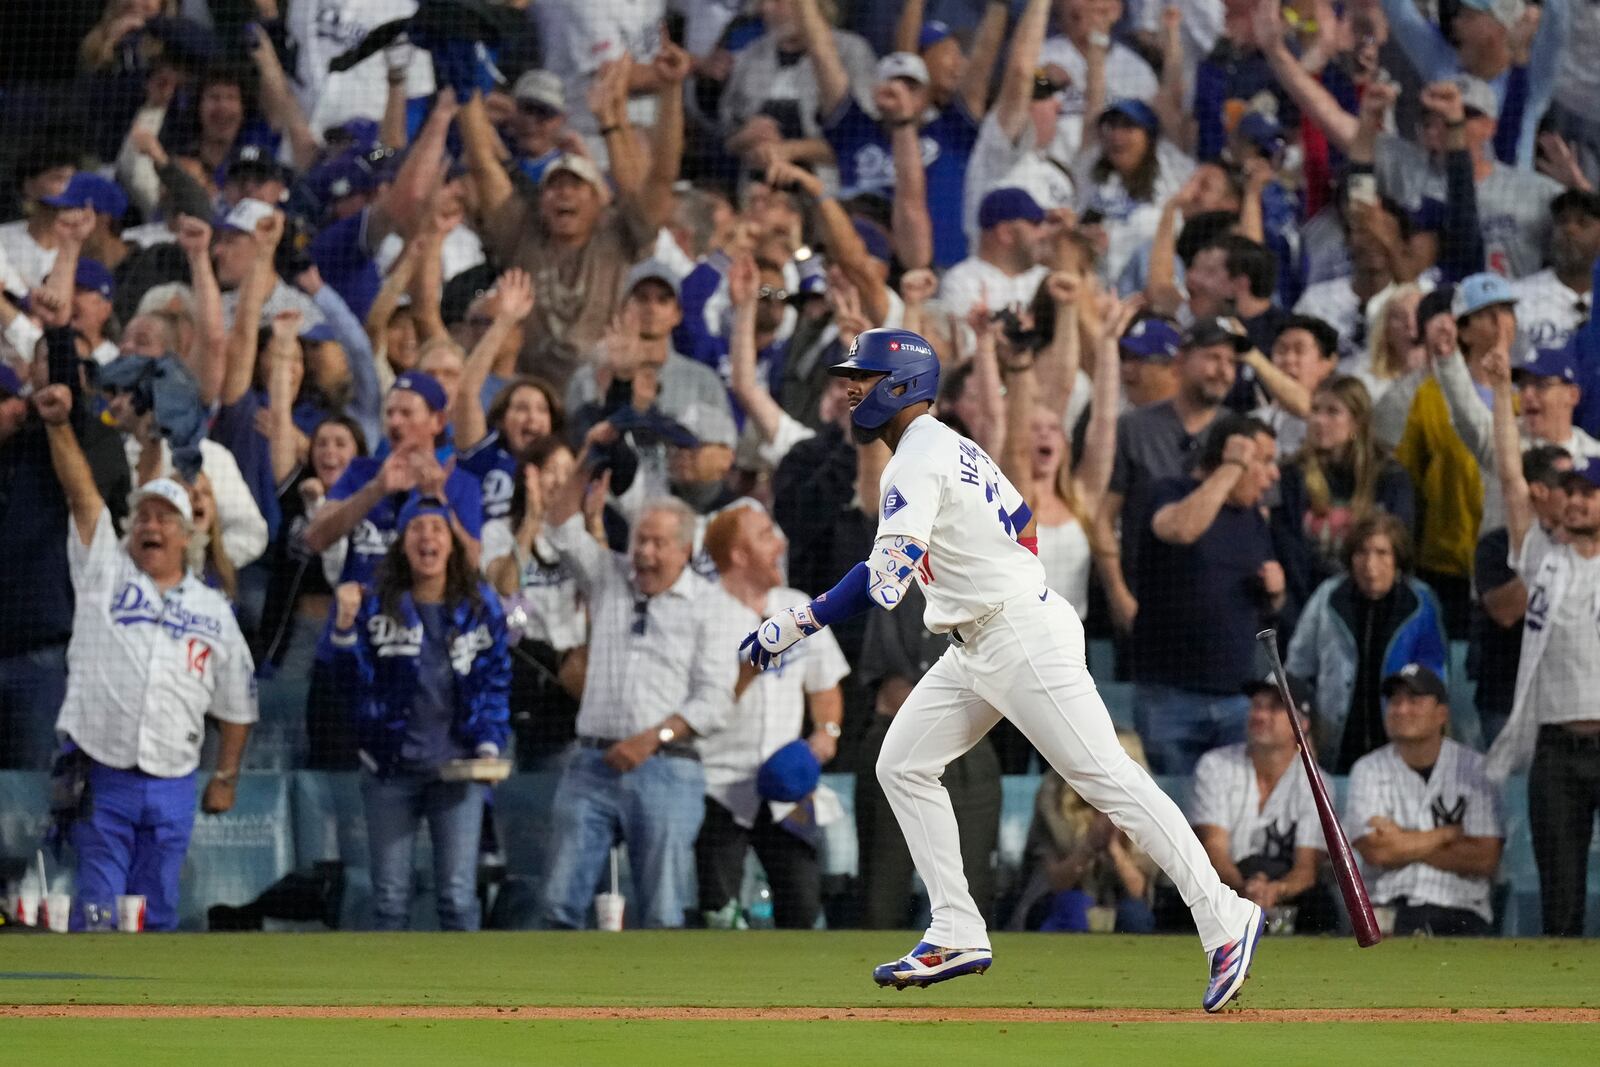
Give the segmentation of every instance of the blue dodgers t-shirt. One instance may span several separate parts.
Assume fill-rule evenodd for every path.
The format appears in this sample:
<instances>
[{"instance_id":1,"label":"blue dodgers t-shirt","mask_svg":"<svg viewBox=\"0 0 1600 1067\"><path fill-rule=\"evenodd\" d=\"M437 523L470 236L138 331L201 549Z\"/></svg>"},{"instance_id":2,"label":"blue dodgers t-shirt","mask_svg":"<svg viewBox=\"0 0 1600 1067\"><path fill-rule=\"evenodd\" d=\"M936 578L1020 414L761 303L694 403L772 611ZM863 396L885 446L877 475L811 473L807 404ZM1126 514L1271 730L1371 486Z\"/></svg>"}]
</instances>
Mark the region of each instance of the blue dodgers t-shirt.
<instances>
[{"instance_id":1,"label":"blue dodgers t-shirt","mask_svg":"<svg viewBox=\"0 0 1600 1067\"><path fill-rule=\"evenodd\" d=\"M411 698L401 748L401 764L408 770L433 773L449 760L469 757L473 754L454 737L452 730L456 706L455 674L448 654L450 615L444 604L416 604L423 630L418 663L417 689Z\"/></svg>"},{"instance_id":2,"label":"blue dodgers t-shirt","mask_svg":"<svg viewBox=\"0 0 1600 1067\"><path fill-rule=\"evenodd\" d=\"M969 254L960 210L939 210L938 206L962 203L968 161L978 136L979 125L957 98L920 129L922 153L926 174L926 192L933 228L935 265L949 268ZM850 96L824 125L823 132L837 156L842 194L870 192L892 199L895 185L892 153L888 133Z\"/></svg>"},{"instance_id":3,"label":"blue dodgers t-shirt","mask_svg":"<svg viewBox=\"0 0 1600 1067\"><path fill-rule=\"evenodd\" d=\"M385 495L348 535L348 549L339 580L370 584L381 560L397 537L396 521L400 510L407 501L416 495L414 490L408 493L396 493ZM478 478L456 467L448 474L445 485L446 497L462 527L474 538L481 538L482 518L481 494ZM356 457L327 495L330 501L344 500L354 495L376 476L383 461L372 457Z\"/></svg>"},{"instance_id":4,"label":"blue dodgers t-shirt","mask_svg":"<svg viewBox=\"0 0 1600 1067\"><path fill-rule=\"evenodd\" d=\"M1208 530L1190 546L1164 543L1145 524L1137 560L1140 609L1135 618L1132 639L1135 681L1221 695L1238 694L1245 683L1257 677L1255 638L1266 618L1266 600L1258 575L1261 564L1275 558L1268 525L1258 509L1224 505ZM1200 484L1186 477L1162 480L1153 487L1147 515L1152 517L1162 506L1183 499Z\"/></svg>"},{"instance_id":5,"label":"blue dodgers t-shirt","mask_svg":"<svg viewBox=\"0 0 1600 1067\"><path fill-rule=\"evenodd\" d=\"M514 488L517 460L502 444L500 432L496 429L469 450L459 454L458 469L466 472L479 480L481 487L482 516L487 520L508 516Z\"/></svg>"}]
</instances>

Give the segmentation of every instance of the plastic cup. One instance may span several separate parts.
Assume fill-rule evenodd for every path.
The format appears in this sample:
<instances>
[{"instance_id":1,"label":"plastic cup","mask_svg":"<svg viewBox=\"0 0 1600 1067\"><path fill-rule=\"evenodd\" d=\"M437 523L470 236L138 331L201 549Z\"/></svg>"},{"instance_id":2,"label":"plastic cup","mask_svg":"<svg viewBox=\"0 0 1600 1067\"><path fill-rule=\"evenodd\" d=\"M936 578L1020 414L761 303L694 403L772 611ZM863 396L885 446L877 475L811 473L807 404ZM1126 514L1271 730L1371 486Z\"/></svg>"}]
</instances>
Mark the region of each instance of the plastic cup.
<instances>
[{"instance_id":1,"label":"plastic cup","mask_svg":"<svg viewBox=\"0 0 1600 1067\"><path fill-rule=\"evenodd\" d=\"M38 921L38 915L41 899L39 893L27 891L19 891L14 902L13 914L19 924L31 926L36 925Z\"/></svg>"},{"instance_id":2,"label":"plastic cup","mask_svg":"<svg viewBox=\"0 0 1600 1067\"><path fill-rule=\"evenodd\" d=\"M623 928L625 898L621 893L606 893L596 894L594 902L597 926L601 931L620 932Z\"/></svg>"},{"instance_id":3,"label":"plastic cup","mask_svg":"<svg viewBox=\"0 0 1600 1067\"><path fill-rule=\"evenodd\" d=\"M117 929L123 932L139 932L144 929L146 914L146 898L141 895L120 895L116 897Z\"/></svg>"},{"instance_id":4,"label":"plastic cup","mask_svg":"<svg viewBox=\"0 0 1600 1067\"><path fill-rule=\"evenodd\" d=\"M48 928L55 932L67 932L69 928L71 911L71 896L66 894L50 894L46 900L48 915Z\"/></svg>"}]
</instances>

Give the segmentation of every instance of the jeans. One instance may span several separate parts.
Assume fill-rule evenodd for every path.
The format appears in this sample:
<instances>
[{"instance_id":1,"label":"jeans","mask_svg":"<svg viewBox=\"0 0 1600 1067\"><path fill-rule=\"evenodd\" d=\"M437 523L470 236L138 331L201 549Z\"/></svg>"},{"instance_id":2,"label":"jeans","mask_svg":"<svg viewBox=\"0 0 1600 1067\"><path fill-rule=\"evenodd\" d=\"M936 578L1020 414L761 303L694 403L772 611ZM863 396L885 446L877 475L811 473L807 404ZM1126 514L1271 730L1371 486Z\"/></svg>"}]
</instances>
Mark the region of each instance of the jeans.
<instances>
[{"instance_id":1,"label":"jeans","mask_svg":"<svg viewBox=\"0 0 1600 1067\"><path fill-rule=\"evenodd\" d=\"M551 863L546 886L542 922L547 928L584 928L595 893L599 890L611 847L619 837L625 842L634 882L635 926L673 929L684 925L686 910L693 906L694 846L704 815L704 772L698 760L658 754L628 773L617 772L603 763L603 750L575 745L568 753L551 815Z\"/></svg>"},{"instance_id":2,"label":"jeans","mask_svg":"<svg viewBox=\"0 0 1600 1067\"><path fill-rule=\"evenodd\" d=\"M1211 749L1244 741L1246 715L1250 701L1243 695L1225 695L1188 691L1169 686L1140 683L1135 689L1135 723L1152 773L1159 775L1191 775L1200 756Z\"/></svg>"},{"instance_id":3,"label":"jeans","mask_svg":"<svg viewBox=\"0 0 1600 1067\"><path fill-rule=\"evenodd\" d=\"M136 770L121 770L94 763L89 774L90 815L74 823L72 838L77 857L75 898L70 929L109 928L115 921L115 897L126 894L146 897L146 930L175 931L178 925L179 879L193 827L197 792L195 772L178 778L158 778Z\"/></svg>"},{"instance_id":4,"label":"jeans","mask_svg":"<svg viewBox=\"0 0 1600 1067\"><path fill-rule=\"evenodd\" d=\"M480 926L480 909L477 893L477 864L486 786L470 782L445 782L419 774L399 772L385 779L364 771L361 780L368 830L373 899L373 926L379 930L404 930L409 922L416 832L421 821L427 819L432 844L437 914L442 931L476 931Z\"/></svg>"},{"instance_id":5,"label":"jeans","mask_svg":"<svg viewBox=\"0 0 1600 1067\"><path fill-rule=\"evenodd\" d=\"M58 643L0 659L0 769L49 770L58 747L55 726L66 689L67 676L66 645Z\"/></svg>"}]
</instances>

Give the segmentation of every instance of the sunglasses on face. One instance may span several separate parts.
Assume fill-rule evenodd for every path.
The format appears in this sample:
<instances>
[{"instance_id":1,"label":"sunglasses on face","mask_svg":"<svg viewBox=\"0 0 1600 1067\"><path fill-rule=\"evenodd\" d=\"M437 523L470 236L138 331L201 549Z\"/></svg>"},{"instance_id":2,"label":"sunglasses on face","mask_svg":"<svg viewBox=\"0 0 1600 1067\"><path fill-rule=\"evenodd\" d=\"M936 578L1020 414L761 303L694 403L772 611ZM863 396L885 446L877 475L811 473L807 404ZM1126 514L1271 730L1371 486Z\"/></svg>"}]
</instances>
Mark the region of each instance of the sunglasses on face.
<instances>
[{"instance_id":1,"label":"sunglasses on face","mask_svg":"<svg viewBox=\"0 0 1600 1067\"><path fill-rule=\"evenodd\" d=\"M758 300L783 303L791 296L787 290L764 285L758 288Z\"/></svg>"},{"instance_id":2,"label":"sunglasses on face","mask_svg":"<svg viewBox=\"0 0 1600 1067\"><path fill-rule=\"evenodd\" d=\"M522 101L517 103L517 109L520 114L542 121L550 121L560 117L561 113L543 104L527 101Z\"/></svg>"}]
</instances>

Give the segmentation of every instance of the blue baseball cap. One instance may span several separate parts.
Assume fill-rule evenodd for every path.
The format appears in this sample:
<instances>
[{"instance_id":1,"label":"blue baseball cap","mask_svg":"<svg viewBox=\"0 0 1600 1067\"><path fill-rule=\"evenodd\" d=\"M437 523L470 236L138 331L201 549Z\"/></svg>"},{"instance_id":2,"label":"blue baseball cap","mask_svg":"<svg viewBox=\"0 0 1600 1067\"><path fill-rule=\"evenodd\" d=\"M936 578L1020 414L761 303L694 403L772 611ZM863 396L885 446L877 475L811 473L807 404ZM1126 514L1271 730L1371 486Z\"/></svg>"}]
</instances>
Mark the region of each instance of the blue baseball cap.
<instances>
[{"instance_id":1,"label":"blue baseball cap","mask_svg":"<svg viewBox=\"0 0 1600 1067\"><path fill-rule=\"evenodd\" d=\"M930 20L923 24L919 33L918 44L919 53L925 51L944 40L952 36L953 32L947 24L938 20Z\"/></svg>"},{"instance_id":2,"label":"blue baseball cap","mask_svg":"<svg viewBox=\"0 0 1600 1067\"><path fill-rule=\"evenodd\" d=\"M61 194L41 199L41 203L51 207L68 209L90 207L98 213L118 217L122 216L128 208L128 200L126 194L116 182L89 171L77 171Z\"/></svg>"},{"instance_id":3,"label":"blue baseball cap","mask_svg":"<svg viewBox=\"0 0 1600 1067\"><path fill-rule=\"evenodd\" d=\"M1168 361L1176 356L1181 344L1181 335L1171 323L1162 318L1145 318L1134 322L1123 335L1118 343L1121 351L1131 358L1156 361Z\"/></svg>"},{"instance_id":4,"label":"blue baseball cap","mask_svg":"<svg viewBox=\"0 0 1600 1067\"><path fill-rule=\"evenodd\" d=\"M354 152L345 152L324 163L308 175L307 181L320 201L326 205L345 197L370 191L378 185L377 176L362 154Z\"/></svg>"},{"instance_id":5,"label":"blue baseball cap","mask_svg":"<svg viewBox=\"0 0 1600 1067\"><path fill-rule=\"evenodd\" d=\"M75 276L75 289L82 291L92 291L109 300L114 296L114 278L112 272L102 264L92 259L81 259L77 264Z\"/></svg>"},{"instance_id":6,"label":"blue baseball cap","mask_svg":"<svg viewBox=\"0 0 1600 1067\"><path fill-rule=\"evenodd\" d=\"M413 495L401 508L396 521L396 530L403 534L412 520L425 515L437 515L443 518L448 524L453 514L447 503L435 497L427 496Z\"/></svg>"},{"instance_id":7,"label":"blue baseball cap","mask_svg":"<svg viewBox=\"0 0 1600 1067\"><path fill-rule=\"evenodd\" d=\"M1286 135L1277 121L1264 113L1253 111L1243 116L1236 127L1236 132L1245 140L1269 157L1283 149L1287 142Z\"/></svg>"},{"instance_id":8,"label":"blue baseball cap","mask_svg":"<svg viewBox=\"0 0 1600 1067\"><path fill-rule=\"evenodd\" d=\"M1562 488L1568 492L1578 489L1600 489L1600 460L1590 459L1580 465L1578 456L1571 470L1562 475Z\"/></svg>"},{"instance_id":9,"label":"blue baseball cap","mask_svg":"<svg viewBox=\"0 0 1600 1067\"><path fill-rule=\"evenodd\" d=\"M777 750L759 768L756 780L757 794L768 800L790 803L799 802L816 790L820 780L820 764L805 741L796 739Z\"/></svg>"},{"instance_id":10,"label":"blue baseball cap","mask_svg":"<svg viewBox=\"0 0 1600 1067\"><path fill-rule=\"evenodd\" d=\"M1503 305L1515 306L1517 299L1507 280L1499 275L1487 271L1467 276L1456 288L1452 298L1451 313L1458 321L1487 308Z\"/></svg>"},{"instance_id":11,"label":"blue baseball cap","mask_svg":"<svg viewBox=\"0 0 1600 1067\"><path fill-rule=\"evenodd\" d=\"M22 395L22 383L20 378L12 368L4 363L0 363L0 394L9 397L16 397Z\"/></svg>"},{"instance_id":12,"label":"blue baseball cap","mask_svg":"<svg viewBox=\"0 0 1600 1067\"><path fill-rule=\"evenodd\" d=\"M989 191L980 202L978 214L979 229L987 229L1007 222L1019 220L1037 224L1045 220L1045 212L1026 190L1016 187L1004 187Z\"/></svg>"},{"instance_id":13,"label":"blue baseball cap","mask_svg":"<svg viewBox=\"0 0 1600 1067\"><path fill-rule=\"evenodd\" d=\"M1111 102L1097 119L1097 124L1101 124L1113 117L1120 117L1144 129L1152 136L1158 135L1160 127L1159 118L1151 107L1141 100L1126 98Z\"/></svg>"},{"instance_id":14,"label":"blue baseball cap","mask_svg":"<svg viewBox=\"0 0 1600 1067\"><path fill-rule=\"evenodd\" d=\"M444 389L435 378L421 371L409 371L396 378L390 391L406 390L414 392L423 398L432 412L442 412L447 407L447 397Z\"/></svg>"},{"instance_id":15,"label":"blue baseball cap","mask_svg":"<svg viewBox=\"0 0 1600 1067\"><path fill-rule=\"evenodd\" d=\"M1570 340L1567 344L1559 347L1537 349L1530 361L1512 369L1512 378L1554 378L1569 384L1577 384L1577 358L1575 341Z\"/></svg>"},{"instance_id":16,"label":"blue baseball cap","mask_svg":"<svg viewBox=\"0 0 1600 1067\"><path fill-rule=\"evenodd\" d=\"M892 247L888 235L878 226L858 216L852 219L853 228L865 245L869 254L875 258L887 263L893 259Z\"/></svg>"}]
</instances>

